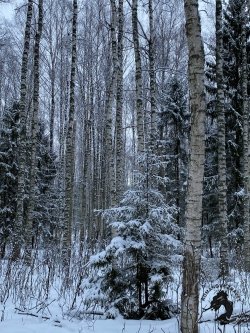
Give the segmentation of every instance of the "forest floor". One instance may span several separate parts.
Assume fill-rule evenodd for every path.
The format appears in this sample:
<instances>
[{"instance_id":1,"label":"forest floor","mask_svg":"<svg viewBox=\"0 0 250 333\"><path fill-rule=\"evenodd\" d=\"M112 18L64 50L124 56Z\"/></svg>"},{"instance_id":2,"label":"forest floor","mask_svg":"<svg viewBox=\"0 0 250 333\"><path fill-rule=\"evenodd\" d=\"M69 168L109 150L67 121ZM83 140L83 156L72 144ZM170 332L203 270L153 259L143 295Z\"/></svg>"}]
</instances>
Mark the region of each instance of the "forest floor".
<instances>
[{"instance_id":1,"label":"forest floor","mask_svg":"<svg viewBox=\"0 0 250 333\"><path fill-rule=\"evenodd\" d=\"M72 308L72 301L74 298L76 288L75 284L70 288L68 293L61 292L61 282L59 278L55 278L54 282L47 290L46 277L46 269L41 268L38 264L37 272L31 279L30 270L24 271L21 265L20 270L12 270L9 276L6 273L7 265L2 264L0 275L0 333L122 333L180 333L180 318L177 314L173 318L166 320L125 320L121 317L112 320L103 318L99 315L90 315L83 314L84 308L84 302L81 295L78 296L75 303L74 310L69 311L68 309ZM200 294L200 333L250 333L250 275L232 269L228 282L221 284L220 281L213 279L202 281L201 285ZM215 319L226 311L224 305L216 312L210 309L211 302L216 294L222 289L226 291L228 298L233 304L233 312L231 317L236 319L225 326L220 325ZM170 299L180 308L181 278L180 269L175 272L172 282L169 282L166 292L166 299ZM247 316L247 322L240 322L236 323L239 317L244 312ZM214 268L207 266L206 270L208 278L209 271L214 272ZM91 312L91 307L84 310ZM75 277L74 281L78 281ZM206 262L208 266L208 260Z\"/></svg>"},{"instance_id":2,"label":"forest floor","mask_svg":"<svg viewBox=\"0 0 250 333\"><path fill-rule=\"evenodd\" d=\"M51 317L48 319L42 318L42 316L37 317L33 316L31 312L20 314L20 312L11 305L7 305L4 310L4 317L0 323L0 332L3 333L94 333L175 333L179 333L179 318L177 317L162 321L158 320L154 321L148 320L125 320L122 318L118 318L114 320L97 318L96 319L90 318L81 320L60 315L59 311L52 309ZM210 311L202 320L206 321L200 324L200 333L215 333L219 332L228 333L245 333L250 332L250 324L236 325L232 323L226 325L225 329L214 320L214 312Z\"/></svg>"}]
</instances>

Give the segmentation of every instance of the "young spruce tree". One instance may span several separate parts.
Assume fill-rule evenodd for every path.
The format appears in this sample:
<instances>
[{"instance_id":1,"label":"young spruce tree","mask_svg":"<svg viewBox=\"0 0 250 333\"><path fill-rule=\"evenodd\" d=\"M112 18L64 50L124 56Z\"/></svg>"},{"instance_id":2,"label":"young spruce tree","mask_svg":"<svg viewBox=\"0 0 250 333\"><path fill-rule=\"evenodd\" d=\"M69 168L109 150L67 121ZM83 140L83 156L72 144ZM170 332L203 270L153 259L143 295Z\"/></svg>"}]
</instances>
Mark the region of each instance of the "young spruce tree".
<instances>
[{"instance_id":1,"label":"young spruce tree","mask_svg":"<svg viewBox=\"0 0 250 333\"><path fill-rule=\"evenodd\" d=\"M16 214L16 201L17 183L18 165L17 161L18 155L18 133L19 111L18 104L14 104L12 109L6 111L4 115L3 115L0 144L0 245L0 258L3 258L5 254L6 246L9 241L13 231Z\"/></svg>"},{"instance_id":2,"label":"young spruce tree","mask_svg":"<svg viewBox=\"0 0 250 333\"><path fill-rule=\"evenodd\" d=\"M157 155L146 153L141 156L140 166L144 165L144 171L136 175L137 183L130 189L125 192L119 206L102 211L103 217L113 231L113 237L105 249L90 258L89 277L84 282L84 296L86 305L97 304L104 308L106 315L114 317L119 313L126 318L140 318L145 315L147 306L153 302L159 302L163 295L163 286L171 276L171 261L176 249L181 244L175 239L180 230L174 222L175 207L166 203L164 197L158 189L158 183L166 180L155 175L155 182L149 181L150 170L146 167L153 165L159 169L160 164ZM150 184L156 185L150 188Z\"/></svg>"}]
</instances>

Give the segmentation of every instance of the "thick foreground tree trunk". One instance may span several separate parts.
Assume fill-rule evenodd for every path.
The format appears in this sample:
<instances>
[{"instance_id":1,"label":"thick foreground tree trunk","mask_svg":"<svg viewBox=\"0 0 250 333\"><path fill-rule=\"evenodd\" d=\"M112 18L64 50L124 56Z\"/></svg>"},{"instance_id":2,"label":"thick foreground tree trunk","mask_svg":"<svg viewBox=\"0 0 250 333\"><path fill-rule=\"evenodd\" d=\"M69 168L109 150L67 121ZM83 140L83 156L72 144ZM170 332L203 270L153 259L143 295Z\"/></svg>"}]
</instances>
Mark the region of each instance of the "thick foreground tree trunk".
<instances>
[{"instance_id":1,"label":"thick foreground tree trunk","mask_svg":"<svg viewBox=\"0 0 250 333\"><path fill-rule=\"evenodd\" d=\"M181 312L181 333L198 333L198 315L199 293L200 259L202 208L203 178L204 174L205 146L205 129L204 125L205 119L205 102L204 79L204 52L201 34L201 28L198 7L198 0L185 0L186 31L188 46L189 58L188 69L190 96L191 122L190 153L188 183L186 213L186 224L185 247L183 270L182 297Z\"/></svg>"}]
</instances>

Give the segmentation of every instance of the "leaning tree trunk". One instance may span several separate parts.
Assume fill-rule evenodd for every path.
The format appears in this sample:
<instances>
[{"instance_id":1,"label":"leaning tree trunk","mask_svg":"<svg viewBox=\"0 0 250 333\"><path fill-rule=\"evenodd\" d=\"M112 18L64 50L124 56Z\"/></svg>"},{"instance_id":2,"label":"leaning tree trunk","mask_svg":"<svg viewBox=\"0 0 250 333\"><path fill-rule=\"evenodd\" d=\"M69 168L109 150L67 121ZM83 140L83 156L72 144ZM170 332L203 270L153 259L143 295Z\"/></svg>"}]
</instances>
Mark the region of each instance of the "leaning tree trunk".
<instances>
[{"instance_id":1,"label":"leaning tree trunk","mask_svg":"<svg viewBox=\"0 0 250 333\"><path fill-rule=\"evenodd\" d=\"M65 276L67 276L69 272L70 264L71 260L72 242L72 234L73 212L73 196L74 174L74 150L75 140L74 135L75 131L74 128L75 120L74 122L75 112L75 87L76 65L76 46L77 24L77 0L73 0L73 9L72 32L72 42L71 65L70 90L70 101L69 110L68 125L66 137L65 169L65 199L64 222L63 244L62 255L63 262L65 269Z\"/></svg>"},{"instance_id":2,"label":"leaning tree trunk","mask_svg":"<svg viewBox=\"0 0 250 333\"><path fill-rule=\"evenodd\" d=\"M242 46L243 44L242 53L242 64L243 68L242 73L242 82L243 104L243 135L244 159L243 163L244 183L244 222L244 252L245 270L250 273L250 218L249 214L250 204L249 200L250 188L250 180L249 169L250 165L249 160L250 155L249 140L249 108L247 87L248 85L248 80L247 49L247 42L246 31L248 20L248 11L246 10L245 1L242 6L242 18L243 22L242 39Z\"/></svg>"},{"instance_id":3,"label":"leaning tree trunk","mask_svg":"<svg viewBox=\"0 0 250 333\"><path fill-rule=\"evenodd\" d=\"M205 154L205 111L206 105L205 100L204 77L204 50L201 35L201 29L200 18L198 8L198 0L185 0L186 33L188 46L189 59L188 66L188 70L190 97L191 119L190 150L189 170L187 195L186 214L186 228L184 250L183 275L181 309L181 333L198 333L198 316L199 294L199 278L200 274L201 242L202 206L203 183Z\"/></svg>"},{"instance_id":4,"label":"leaning tree trunk","mask_svg":"<svg viewBox=\"0 0 250 333\"><path fill-rule=\"evenodd\" d=\"M138 145L138 149L137 149L139 154L144 151L144 132L143 117L144 119L143 110L143 102L142 79L142 70L141 59L139 39L138 24L138 0L132 0L132 19L133 41L134 46L135 64L135 70L136 70L135 74L136 92L136 111L137 131Z\"/></svg>"},{"instance_id":5,"label":"leaning tree trunk","mask_svg":"<svg viewBox=\"0 0 250 333\"><path fill-rule=\"evenodd\" d=\"M216 3L216 75L217 87L216 108L218 116L218 177L219 175L218 184L218 195L219 217L221 232L220 266L220 276L223 278L227 276L229 271L228 262L228 252L227 229L227 193L226 170L226 158L225 135L225 115L224 102L223 79L223 29L222 24L223 20L222 9L222 0L217 0Z\"/></svg>"},{"instance_id":6,"label":"leaning tree trunk","mask_svg":"<svg viewBox=\"0 0 250 333\"><path fill-rule=\"evenodd\" d=\"M33 0L29 0L27 9L26 28L25 27L24 45L22 59L21 74L20 97L19 105L20 111L20 125L19 146L18 177L17 200L17 207L15 223L15 231L13 237L13 245L12 260L16 260L20 255L20 251L22 239L23 236L21 231L23 224L24 209L23 202L24 204L25 184L25 177L26 155L26 109L27 87L28 60L29 54L31 34L31 25L33 13Z\"/></svg>"}]
</instances>

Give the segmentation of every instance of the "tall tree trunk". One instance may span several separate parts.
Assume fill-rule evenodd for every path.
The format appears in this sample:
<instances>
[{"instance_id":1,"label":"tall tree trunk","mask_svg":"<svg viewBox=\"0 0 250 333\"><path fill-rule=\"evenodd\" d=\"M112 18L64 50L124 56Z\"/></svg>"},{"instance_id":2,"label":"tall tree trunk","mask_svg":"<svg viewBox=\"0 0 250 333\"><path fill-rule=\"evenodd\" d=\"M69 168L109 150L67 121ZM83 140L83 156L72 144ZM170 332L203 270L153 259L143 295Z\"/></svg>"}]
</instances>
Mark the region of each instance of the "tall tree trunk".
<instances>
[{"instance_id":1,"label":"tall tree trunk","mask_svg":"<svg viewBox=\"0 0 250 333\"><path fill-rule=\"evenodd\" d=\"M106 90L105 113L105 123L103 133L103 150L102 173L102 203L104 209L110 206L113 206L115 202L115 175L114 156L113 133L113 106L116 83L117 73L117 40L116 36L117 16L116 5L115 0L110 0L111 10L111 22L110 26L111 34L111 52L112 54L111 69L109 74L107 92Z\"/></svg>"},{"instance_id":2,"label":"tall tree trunk","mask_svg":"<svg viewBox=\"0 0 250 333\"><path fill-rule=\"evenodd\" d=\"M148 4L149 26L149 37L148 41L149 57L149 68L150 90L150 134L148 139L149 141L149 145L148 147L151 154L156 154L160 155L159 149L157 149L159 136L158 135L157 118L156 95L156 84L155 61L155 43L154 28L153 5L153 1L149 0ZM148 165L149 171L148 178L149 186L155 186L155 176L158 172L157 166L153 165Z\"/></svg>"},{"instance_id":3,"label":"tall tree trunk","mask_svg":"<svg viewBox=\"0 0 250 333\"><path fill-rule=\"evenodd\" d=\"M217 0L216 3L216 77L217 85L216 108L218 116L218 177L219 175L218 184L218 194L219 218L221 229L221 233L220 266L220 274L223 278L228 275L229 268L228 265L228 252L227 229L227 191L226 168L226 158L225 135L225 111L224 106L223 75L223 28L222 24L223 20L222 7L222 0Z\"/></svg>"},{"instance_id":4,"label":"tall tree trunk","mask_svg":"<svg viewBox=\"0 0 250 333\"><path fill-rule=\"evenodd\" d=\"M116 105L116 199L116 203L118 203L124 190L125 179L124 172L125 165L124 156L124 148L123 125L123 33L124 19L123 4L123 0L119 0L118 11L118 27L117 50L118 59L117 64L117 82Z\"/></svg>"},{"instance_id":5,"label":"tall tree trunk","mask_svg":"<svg viewBox=\"0 0 250 333\"><path fill-rule=\"evenodd\" d=\"M242 53L242 83L243 105L243 134L244 158L243 162L244 168L243 170L244 174L244 221L244 250L245 270L250 273L250 218L249 214L250 204L249 200L250 188L250 164L249 157L250 159L249 136L250 127L249 124L250 119L249 116L249 107L247 85L248 87L248 75L247 52L247 42L246 31L248 20L248 13L245 2L244 0L242 7L242 19L243 23L242 38L242 46L243 44Z\"/></svg>"},{"instance_id":6,"label":"tall tree trunk","mask_svg":"<svg viewBox=\"0 0 250 333\"><path fill-rule=\"evenodd\" d=\"M75 139L74 134L75 132L74 127L75 119L74 121L75 113L75 87L76 65L76 49L77 21L77 0L73 0L73 9L72 32L72 42L71 65L70 88L70 101L69 110L68 125L66 137L65 169L65 206L64 223L63 244L63 248L62 252L63 258L63 263L65 267L66 271L66 277L68 274L71 260L72 242L72 234L73 212L73 198L74 176L74 158L75 160L74 151Z\"/></svg>"},{"instance_id":7,"label":"tall tree trunk","mask_svg":"<svg viewBox=\"0 0 250 333\"><path fill-rule=\"evenodd\" d=\"M34 59L33 82L33 111L32 115L31 136L31 141L29 145L30 149L31 149L30 154L30 169L29 192L29 198L27 212L27 224L25 230L26 245L25 260L28 264L31 262L32 238L33 238L33 217L35 204L36 188L37 159L36 158L37 144L38 124L39 102L40 75L39 65L40 59L40 43L42 31L43 23L43 0L39 0L38 7L38 24L36 33L35 37L34 52Z\"/></svg>"},{"instance_id":8,"label":"tall tree trunk","mask_svg":"<svg viewBox=\"0 0 250 333\"><path fill-rule=\"evenodd\" d=\"M137 149L139 154L144 151L144 126L143 121L144 117L143 112L143 102L142 79L142 67L141 62L140 45L139 41L138 22L138 0L132 0L132 19L133 41L134 46L135 64L135 69L136 97L136 111L137 131L138 145L138 149Z\"/></svg>"},{"instance_id":9,"label":"tall tree trunk","mask_svg":"<svg viewBox=\"0 0 250 333\"><path fill-rule=\"evenodd\" d=\"M20 95L20 99L19 103L20 107L20 126L19 149L19 163L18 178L17 201L17 207L15 225L15 234L13 238L13 246L12 259L15 260L20 257L20 251L22 239L23 236L21 231L22 229L24 213L24 209L23 202L24 204L25 184L25 177L26 155L26 110L27 88L28 59L29 55L30 44L31 34L31 25L33 13L33 0L29 0L27 10L27 14L25 31L24 40L24 45L22 57L21 76Z\"/></svg>"},{"instance_id":10,"label":"tall tree trunk","mask_svg":"<svg viewBox=\"0 0 250 333\"><path fill-rule=\"evenodd\" d=\"M55 112L55 66L54 61L52 61L51 78L51 103L50 122L50 136L49 140L50 148L50 152L53 153L54 132L54 128Z\"/></svg>"},{"instance_id":11,"label":"tall tree trunk","mask_svg":"<svg viewBox=\"0 0 250 333\"><path fill-rule=\"evenodd\" d=\"M154 143L157 136L157 118L156 97L156 85L155 64L155 43L154 30L153 13L153 9L152 0L149 0L148 4L149 18L149 30L150 34L149 39L149 66L150 88L150 93L151 115L151 127L150 131L151 133L150 135L152 143Z\"/></svg>"},{"instance_id":12,"label":"tall tree trunk","mask_svg":"<svg viewBox=\"0 0 250 333\"><path fill-rule=\"evenodd\" d=\"M201 29L200 18L198 8L198 0L184 0L186 23L186 32L189 56L188 69L190 96L191 120L190 149L190 153L188 183L186 213L186 229L184 249L183 275L181 309L181 333L198 333L198 315L199 293L200 260L201 256L201 235L202 213L202 204L203 184L205 153L205 100L204 77L204 50L201 35Z\"/></svg>"}]
</instances>

